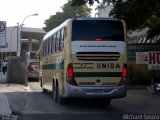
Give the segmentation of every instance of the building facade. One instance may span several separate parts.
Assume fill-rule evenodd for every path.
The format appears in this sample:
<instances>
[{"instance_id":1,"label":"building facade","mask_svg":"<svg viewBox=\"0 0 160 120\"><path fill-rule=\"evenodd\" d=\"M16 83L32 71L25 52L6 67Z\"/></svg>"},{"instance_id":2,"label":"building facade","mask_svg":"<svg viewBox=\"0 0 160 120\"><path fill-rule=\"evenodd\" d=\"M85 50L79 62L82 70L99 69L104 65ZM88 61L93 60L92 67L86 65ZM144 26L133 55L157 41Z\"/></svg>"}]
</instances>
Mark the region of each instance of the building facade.
<instances>
[{"instance_id":1,"label":"building facade","mask_svg":"<svg viewBox=\"0 0 160 120\"><path fill-rule=\"evenodd\" d=\"M14 26L10 27L6 27L6 37L5 44L0 46L0 50L1 56L0 54L1 59L5 59L4 58L11 55L12 56L24 56L26 52L33 50L38 50L40 46L41 41L43 38L43 37L46 33L43 29L37 28L30 28L17 26Z\"/></svg>"}]
</instances>

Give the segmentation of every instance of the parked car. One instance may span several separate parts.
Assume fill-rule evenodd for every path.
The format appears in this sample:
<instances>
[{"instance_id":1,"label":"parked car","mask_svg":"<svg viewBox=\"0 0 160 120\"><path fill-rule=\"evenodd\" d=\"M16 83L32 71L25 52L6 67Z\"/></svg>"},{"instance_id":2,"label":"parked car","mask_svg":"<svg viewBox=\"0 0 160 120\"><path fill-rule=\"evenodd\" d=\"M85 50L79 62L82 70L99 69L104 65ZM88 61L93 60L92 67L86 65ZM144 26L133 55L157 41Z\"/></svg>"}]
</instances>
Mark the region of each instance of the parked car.
<instances>
[{"instance_id":1,"label":"parked car","mask_svg":"<svg viewBox=\"0 0 160 120\"><path fill-rule=\"evenodd\" d=\"M26 53L26 75L28 80L38 80L39 78L39 63L36 58L36 51L30 51Z\"/></svg>"},{"instance_id":2,"label":"parked car","mask_svg":"<svg viewBox=\"0 0 160 120\"><path fill-rule=\"evenodd\" d=\"M27 79L30 80L38 80L39 78L39 63L37 62L30 62L28 66L27 67Z\"/></svg>"}]
</instances>

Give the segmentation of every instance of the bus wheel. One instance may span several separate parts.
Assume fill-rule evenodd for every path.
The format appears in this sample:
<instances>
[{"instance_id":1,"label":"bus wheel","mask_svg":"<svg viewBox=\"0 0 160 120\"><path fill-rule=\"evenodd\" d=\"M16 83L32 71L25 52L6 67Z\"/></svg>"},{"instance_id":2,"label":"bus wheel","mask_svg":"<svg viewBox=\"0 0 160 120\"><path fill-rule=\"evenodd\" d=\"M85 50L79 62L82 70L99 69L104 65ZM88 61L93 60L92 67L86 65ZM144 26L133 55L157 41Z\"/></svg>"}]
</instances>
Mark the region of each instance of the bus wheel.
<instances>
[{"instance_id":1,"label":"bus wheel","mask_svg":"<svg viewBox=\"0 0 160 120\"><path fill-rule=\"evenodd\" d=\"M39 77L39 82L41 88L42 86L42 79L43 78Z\"/></svg>"},{"instance_id":2,"label":"bus wheel","mask_svg":"<svg viewBox=\"0 0 160 120\"><path fill-rule=\"evenodd\" d=\"M58 103L62 105L66 104L66 102L65 98L61 98L59 95L58 99Z\"/></svg>"},{"instance_id":3,"label":"bus wheel","mask_svg":"<svg viewBox=\"0 0 160 120\"><path fill-rule=\"evenodd\" d=\"M42 91L43 93L47 93L48 91L42 87Z\"/></svg>"},{"instance_id":4,"label":"bus wheel","mask_svg":"<svg viewBox=\"0 0 160 120\"><path fill-rule=\"evenodd\" d=\"M53 85L53 95L54 101L59 103L60 104L64 104L65 103L65 99L60 97L59 92L58 82L57 84L56 82L56 85L55 89Z\"/></svg>"},{"instance_id":5,"label":"bus wheel","mask_svg":"<svg viewBox=\"0 0 160 120\"><path fill-rule=\"evenodd\" d=\"M58 91L57 82L55 87L53 83L52 89L53 97L53 98L55 102L58 102L58 93L59 95Z\"/></svg>"}]
</instances>

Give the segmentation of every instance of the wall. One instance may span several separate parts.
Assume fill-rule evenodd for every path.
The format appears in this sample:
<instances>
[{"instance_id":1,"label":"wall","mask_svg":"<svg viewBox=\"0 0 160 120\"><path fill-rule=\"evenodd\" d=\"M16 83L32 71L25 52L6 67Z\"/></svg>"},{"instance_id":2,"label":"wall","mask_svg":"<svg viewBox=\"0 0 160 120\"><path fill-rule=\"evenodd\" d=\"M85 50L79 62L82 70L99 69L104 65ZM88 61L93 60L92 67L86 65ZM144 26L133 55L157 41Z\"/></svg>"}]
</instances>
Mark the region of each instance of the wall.
<instances>
[{"instance_id":1,"label":"wall","mask_svg":"<svg viewBox=\"0 0 160 120\"><path fill-rule=\"evenodd\" d=\"M26 63L25 62L22 58L22 57L9 56L7 59L8 61L7 80L8 82L12 83L25 84L25 67Z\"/></svg>"},{"instance_id":2,"label":"wall","mask_svg":"<svg viewBox=\"0 0 160 120\"><path fill-rule=\"evenodd\" d=\"M17 34L18 36L17 31L17 26L12 26L14 27L7 27L6 30L6 41L5 42L6 44L0 48L0 52L17 52Z\"/></svg>"}]
</instances>

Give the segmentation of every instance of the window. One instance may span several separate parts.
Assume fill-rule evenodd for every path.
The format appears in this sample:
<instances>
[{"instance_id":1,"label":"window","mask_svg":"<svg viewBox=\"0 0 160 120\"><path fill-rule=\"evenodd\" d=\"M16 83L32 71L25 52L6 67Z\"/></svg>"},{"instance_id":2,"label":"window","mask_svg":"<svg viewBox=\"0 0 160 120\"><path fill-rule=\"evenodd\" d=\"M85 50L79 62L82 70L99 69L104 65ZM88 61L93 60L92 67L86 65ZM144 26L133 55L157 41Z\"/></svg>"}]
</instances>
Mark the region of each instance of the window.
<instances>
[{"instance_id":1,"label":"window","mask_svg":"<svg viewBox=\"0 0 160 120\"><path fill-rule=\"evenodd\" d=\"M53 48L54 40L54 36L52 36L51 39L51 55L53 52Z\"/></svg>"},{"instance_id":2,"label":"window","mask_svg":"<svg viewBox=\"0 0 160 120\"><path fill-rule=\"evenodd\" d=\"M76 20L78 21L73 21L72 28L72 41L79 41L77 40L84 41L108 41L112 40L113 41L124 41L124 34L123 25L121 21L104 20Z\"/></svg>"},{"instance_id":3,"label":"window","mask_svg":"<svg viewBox=\"0 0 160 120\"><path fill-rule=\"evenodd\" d=\"M60 51L59 47L60 37L60 31L57 32L57 37L56 44L57 52L59 52Z\"/></svg>"},{"instance_id":4,"label":"window","mask_svg":"<svg viewBox=\"0 0 160 120\"><path fill-rule=\"evenodd\" d=\"M51 54L51 50L52 46L51 47L52 43L52 37L50 37L49 40L49 54Z\"/></svg>"},{"instance_id":5,"label":"window","mask_svg":"<svg viewBox=\"0 0 160 120\"><path fill-rule=\"evenodd\" d=\"M59 51L58 50L57 47L58 49L57 45L58 46L57 42L58 44L57 32L55 35L55 52Z\"/></svg>"},{"instance_id":6,"label":"window","mask_svg":"<svg viewBox=\"0 0 160 120\"><path fill-rule=\"evenodd\" d=\"M59 51L63 50L61 49L62 41L62 30L60 30L59 33Z\"/></svg>"},{"instance_id":7,"label":"window","mask_svg":"<svg viewBox=\"0 0 160 120\"><path fill-rule=\"evenodd\" d=\"M54 43L53 44L54 52L56 52L56 34L54 34Z\"/></svg>"},{"instance_id":8,"label":"window","mask_svg":"<svg viewBox=\"0 0 160 120\"><path fill-rule=\"evenodd\" d=\"M64 27L61 31L61 41L60 48L61 52L64 46L64 39L65 33L65 29Z\"/></svg>"},{"instance_id":9,"label":"window","mask_svg":"<svg viewBox=\"0 0 160 120\"><path fill-rule=\"evenodd\" d=\"M47 39L47 55L49 55L50 46L49 39Z\"/></svg>"},{"instance_id":10,"label":"window","mask_svg":"<svg viewBox=\"0 0 160 120\"><path fill-rule=\"evenodd\" d=\"M45 40L43 45L44 55L45 57L46 55L46 40Z\"/></svg>"},{"instance_id":11,"label":"window","mask_svg":"<svg viewBox=\"0 0 160 120\"><path fill-rule=\"evenodd\" d=\"M30 55L30 59L36 59L36 53L35 52L31 52Z\"/></svg>"}]
</instances>

